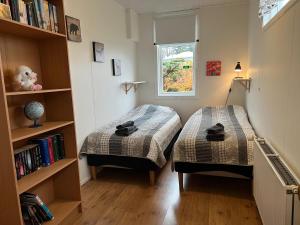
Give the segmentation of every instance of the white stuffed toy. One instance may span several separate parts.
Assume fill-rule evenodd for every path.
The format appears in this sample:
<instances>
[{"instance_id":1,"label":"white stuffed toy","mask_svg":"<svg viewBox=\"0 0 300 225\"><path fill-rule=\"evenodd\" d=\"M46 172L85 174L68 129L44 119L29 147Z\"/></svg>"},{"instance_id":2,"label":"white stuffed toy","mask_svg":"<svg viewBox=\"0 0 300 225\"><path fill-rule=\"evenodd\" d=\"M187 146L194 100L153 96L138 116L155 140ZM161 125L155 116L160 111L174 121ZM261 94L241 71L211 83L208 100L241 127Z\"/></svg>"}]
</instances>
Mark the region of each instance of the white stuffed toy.
<instances>
[{"instance_id":1,"label":"white stuffed toy","mask_svg":"<svg viewBox=\"0 0 300 225\"><path fill-rule=\"evenodd\" d=\"M14 90L17 91L25 90L26 91L38 91L42 89L42 86L39 84L35 84L37 81L37 74L32 71L33 70L28 67L23 65L18 67L15 74L13 78L13 82Z\"/></svg>"}]
</instances>

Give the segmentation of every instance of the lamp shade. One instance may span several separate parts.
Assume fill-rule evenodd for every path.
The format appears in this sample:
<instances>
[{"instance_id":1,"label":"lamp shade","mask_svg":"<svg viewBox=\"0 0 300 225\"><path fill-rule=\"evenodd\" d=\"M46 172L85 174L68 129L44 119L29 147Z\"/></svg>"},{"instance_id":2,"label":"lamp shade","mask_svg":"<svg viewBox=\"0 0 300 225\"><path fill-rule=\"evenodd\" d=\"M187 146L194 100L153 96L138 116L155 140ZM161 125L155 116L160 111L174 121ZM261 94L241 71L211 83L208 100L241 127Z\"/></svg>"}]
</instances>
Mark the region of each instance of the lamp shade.
<instances>
[{"instance_id":1,"label":"lamp shade","mask_svg":"<svg viewBox=\"0 0 300 225\"><path fill-rule=\"evenodd\" d=\"M236 72L242 72L242 70L240 62L237 62L237 64L234 70Z\"/></svg>"}]
</instances>

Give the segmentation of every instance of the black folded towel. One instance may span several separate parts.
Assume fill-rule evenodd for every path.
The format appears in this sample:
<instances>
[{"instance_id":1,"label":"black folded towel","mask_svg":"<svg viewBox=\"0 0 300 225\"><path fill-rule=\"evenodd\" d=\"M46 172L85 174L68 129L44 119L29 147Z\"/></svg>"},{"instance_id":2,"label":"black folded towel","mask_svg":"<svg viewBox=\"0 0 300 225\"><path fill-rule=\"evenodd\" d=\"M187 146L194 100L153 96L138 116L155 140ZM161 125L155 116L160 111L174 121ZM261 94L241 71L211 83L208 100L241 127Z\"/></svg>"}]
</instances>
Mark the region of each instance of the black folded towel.
<instances>
[{"instance_id":1,"label":"black folded towel","mask_svg":"<svg viewBox=\"0 0 300 225\"><path fill-rule=\"evenodd\" d=\"M224 141L225 139L225 135L224 131L222 132L220 132L216 134L207 134L206 139L209 141Z\"/></svg>"},{"instance_id":2,"label":"black folded towel","mask_svg":"<svg viewBox=\"0 0 300 225\"><path fill-rule=\"evenodd\" d=\"M121 129L117 129L115 132L116 135L119 136L128 136L137 131L139 129L135 126L129 126Z\"/></svg>"},{"instance_id":3,"label":"black folded towel","mask_svg":"<svg viewBox=\"0 0 300 225\"><path fill-rule=\"evenodd\" d=\"M128 121L122 124L117 126L116 129L122 129L128 127L134 126L134 121Z\"/></svg>"},{"instance_id":4,"label":"black folded towel","mask_svg":"<svg viewBox=\"0 0 300 225\"><path fill-rule=\"evenodd\" d=\"M207 129L207 133L210 134L217 134L221 132L224 132L224 125L220 124L222 123L217 123L217 124Z\"/></svg>"}]
</instances>

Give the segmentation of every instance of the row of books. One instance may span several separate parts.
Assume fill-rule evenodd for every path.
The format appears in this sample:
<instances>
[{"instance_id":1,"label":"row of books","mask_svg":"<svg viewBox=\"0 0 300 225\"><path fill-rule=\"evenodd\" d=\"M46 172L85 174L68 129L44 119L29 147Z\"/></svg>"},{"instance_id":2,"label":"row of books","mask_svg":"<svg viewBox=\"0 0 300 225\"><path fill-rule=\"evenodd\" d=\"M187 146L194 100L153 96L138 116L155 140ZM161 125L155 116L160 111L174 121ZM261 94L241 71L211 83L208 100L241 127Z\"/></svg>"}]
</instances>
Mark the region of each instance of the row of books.
<instances>
[{"instance_id":1,"label":"row of books","mask_svg":"<svg viewBox=\"0 0 300 225\"><path fill-rule=\"evenodd\" d=\"M37 138L31 140L31 144L22 147L14 151L15 161L15 166L17 177L17 179L21 179L23 177L28 175L37 170L43 166L44 167L48 166L59 160L65 158L64 138L63 134L60 133Z\"/></svg>"},{"instance_id":2,"label":"row of books","mask_svg":"<svg viewBox=\"0 0 300 225\"><path fill-rule=\"evenodd\" d=\"M20 200L23 218L24 224L27 225L39 225L43 224L43 223L51 220L54 219L52 212L49 209L46 205L40 198L39 196L31 193L24 193L20 195Z\"/></svg>"},{"instance_id":3,"label":"row of books","mask_svg":"<svg viewBox=\"0 0 300 225\"><path fill-rule=\"evenodd\" d=\"M46 0L0 0L0 3L7 4L10 8L11 14L11 18L16 21L26 24L49 30L49 31L58 32L58 24L57 9L54 4L50 3Z\"/></svg>"}]
</instances>

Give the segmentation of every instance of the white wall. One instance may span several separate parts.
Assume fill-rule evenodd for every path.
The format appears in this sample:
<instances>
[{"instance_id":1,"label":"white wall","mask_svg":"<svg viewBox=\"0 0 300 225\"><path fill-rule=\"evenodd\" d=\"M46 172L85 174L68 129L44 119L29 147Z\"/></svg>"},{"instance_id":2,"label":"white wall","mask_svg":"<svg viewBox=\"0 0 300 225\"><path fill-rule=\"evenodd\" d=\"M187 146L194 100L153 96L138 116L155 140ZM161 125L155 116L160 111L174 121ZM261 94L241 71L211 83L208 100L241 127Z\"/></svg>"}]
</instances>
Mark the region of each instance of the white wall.
<instances>
[{"instance_id":1,"label":"white wall","mask_svg":"<svg viewBox=\"0 0 300 225\"><path fill-rule=\"evenodd\" d=\"M127 96L121 88L121 82L135 80L136 74L136 44L126 38L126 18L125 9L118 4L111 0L91 0L87 2L79 0L65 0L65 10L67 15L80 19L83 39L82 43L69 42L69 49L71 76L73 89L76 123L78 150L79 150L86 136L100 126L117 118L124 114L134 107L136 103L136 97L132 91ZM92 41L100 42L105 44L105 63L97 63L93 62L92 51ZM119 58L122 62L122 76L118 77L112 76L111 58ZM88 180L90 176L85 160L80 160L80 177L82 183Z\"/></svg>"},{"instance_id":2,"label":"white wall","mask_svg":"<svg viewBox=\"0 0 300 225\"><path fill-rule=\"evenodd\" d=\"M300 87L299 89L300 80L300 2L291 8L267 30L263 31L259 20L257 16L258 8L258 0L251 0L250 11L249 36L249 63L250 73L253 79L252 88L251 92L247 96L247 107L251 121L259 135L268 139L278 150L296 172L300 177L300 157L299 144L300 110Z\"/></svg>"},{"instance_id":3,"label":"white wall","mask_svg":"<svg viewBox=\"0 0 300 225\"><path fill-rule=\"evenodd\" d=\"M138 70L138 79L147 81L148 83L142 86L138 92L138 104L149 103L167 105L175 108L178 113L182 116L183 121L186 121L190 115L202 106L209 105L224 105L231 82L232 78L237 75L233 71L237 61L241 61L244 70L247 71L248 55L248 3L239 3L237 4L204 7L196 11L198 12L200 19L199 29L200 33L200 41L198 45L198 58L197 62L198 70L197 78L198 92L196 97L157 97L156 84L157 69L156 66L156 48L153 44L153 16L149 14L140 15L139 25L140 33L140 40L137 46ZM222 77L206 77L206 61L211 60L222 60ZM245 90L239 85L235 85L230 99L229 103L239 104L244 105ZM178 29L180 33L180 23Z\"/></svg>"}]
</instances>

